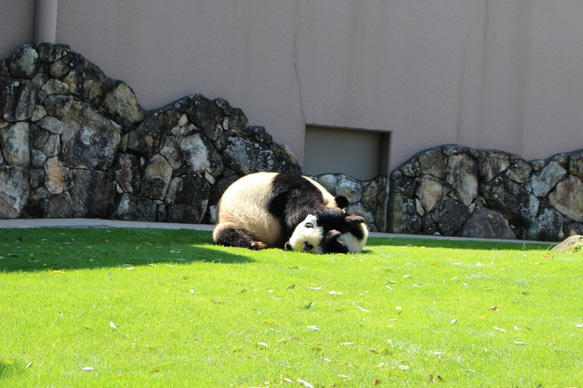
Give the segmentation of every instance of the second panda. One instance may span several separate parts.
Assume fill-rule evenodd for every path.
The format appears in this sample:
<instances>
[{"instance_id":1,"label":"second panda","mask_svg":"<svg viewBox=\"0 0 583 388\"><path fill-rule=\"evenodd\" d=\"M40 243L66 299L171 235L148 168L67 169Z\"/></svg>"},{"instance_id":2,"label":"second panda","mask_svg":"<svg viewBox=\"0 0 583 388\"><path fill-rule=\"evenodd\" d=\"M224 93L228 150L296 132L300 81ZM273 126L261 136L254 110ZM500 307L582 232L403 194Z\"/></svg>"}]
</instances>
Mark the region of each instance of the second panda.
<instances>
[{"instance_id":1,"label":"second panda","mask_svg":"<svg viewBox=\"0 0 583 388\"><path fill-rule=\"evenodd\" d=\"M223 194L218 204L216 225L213 232L213 241L220 245L249 248L257 250L267 248L283 248L296 228L309 214L314 214L323 224L341 225L341 229L348 229L350 224L365 222L361 217L347 215L342 209L348 205L348 199L343 196L334 197L319 184L310 178L300 175L266 172L259 172L244 176L231 184Z\"/></svg>"},{"instance_id":2,"label":"second panda","mask_svg":"<svg viewBox=\"0 0 583 388\"><path fill-rule=\"evenodd\" d=\"M367 241L369 232L367 226L361 217L354 218L354 222L345 223L333 225L321 221L314 214L309 214L303 221L298 224L289 240L285 245L285 249L310 253L354 253L362 251Z\"/></svg>"}]
</instances>

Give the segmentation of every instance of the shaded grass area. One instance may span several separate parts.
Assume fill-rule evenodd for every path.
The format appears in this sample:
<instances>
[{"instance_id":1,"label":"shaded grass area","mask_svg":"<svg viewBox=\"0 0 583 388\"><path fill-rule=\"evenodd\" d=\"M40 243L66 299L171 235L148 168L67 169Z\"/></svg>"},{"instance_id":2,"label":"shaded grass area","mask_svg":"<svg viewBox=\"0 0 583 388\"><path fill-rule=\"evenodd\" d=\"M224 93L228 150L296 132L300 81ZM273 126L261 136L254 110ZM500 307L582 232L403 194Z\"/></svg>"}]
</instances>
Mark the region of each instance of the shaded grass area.
<instances>
[{"instance_id":1,"label":"shaded grass area","mask_svg":"<svg viewBox=\"0 0 583 388\"><path fill-rule=\"evenodd\" d=\"M0 231L0 385L7 386L413 386L436 384L455 386L580 386L583 379L583 303L581 296L583 269L580 255L550 254L548 245L386 238L371 238L365 252L352 255L313 255L272 249L258 252L214 246L209 232L130 229L10 229Z\"/></svg>"}]
</instances>

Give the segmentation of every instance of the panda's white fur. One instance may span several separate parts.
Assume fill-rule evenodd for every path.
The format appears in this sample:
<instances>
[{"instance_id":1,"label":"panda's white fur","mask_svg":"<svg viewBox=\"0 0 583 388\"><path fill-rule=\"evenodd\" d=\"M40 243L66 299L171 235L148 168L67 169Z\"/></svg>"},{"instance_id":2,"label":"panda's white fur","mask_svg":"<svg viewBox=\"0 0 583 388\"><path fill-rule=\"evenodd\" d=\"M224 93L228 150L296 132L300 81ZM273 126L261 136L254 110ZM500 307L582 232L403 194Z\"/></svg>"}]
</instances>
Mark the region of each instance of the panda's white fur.
<instances>
[{"instance_id":1,"label":"panda's white fur","mask_svg":"<svg viewBox=\"0 0 583 388\"><path fill-rule=\"evenodd\" d=\"M363 238L357 237L353 232L349 231L340 235L339 240L343 242L347 248L348 252L355 253L360 252L363 250L368 238L369 233L368 228L365 223L361 223L356 226L360 229L363 236Z\"/></svg>"},{"instance_id":2,"label":"panda's white fur","mask_svg":"<svg viewBox=\"0 0 583 388\"><path fill-rule=\"evenodd\" d=\"M271 173L255 173L243 177L234 182L224 193L220 200L216 226L213 233L213 238L217 241L218 234L224 229L233 226L238 227L241 225L245 225L248 232L253 236L260 239L266 246L275 246L283 232L281 224L275 217L265 210L268 206L270 198L264 194L270 191L275 174ZM245 201L240 201L243 195Z\"/></svg>"},{"instance_id":3,"label":"panda's white fur","mask_svg":"<svg viewBox=\"0 0 583 388\"><path fill-rule=\"evenodd\" d=\"M319 254L323 253L322 244L324 237L324 231L322 226L318 225L318 221L316 215L309 214L302 222L298 224L292 235L287 243L285 248L288 250L299 251Z\"/></svg>"},{"instance_id":4,"label":"panda's white fur","mask_svg":"<svg viewBox=\"0 0 583 388\"><path fill-rule=\"evenodd\" d=\"M254 249L260 249L272 247L283 247L291 231L286 231L281 219L274 215L268 210L273 205L274 197L273 192L274 180L279 179L276 184L285 179L297 180L298 176L287 176L283 174L268 172L257 172L240 178L228 187L219 201L216 226L213 232L213 240L222 245L242 246ZM316 205L324 207L339 208L347 205L345 204L338 205L335 197L321 185L308 177L300 176L320 192L321 196ZM312 198L318 193L308 187L306 197ZM242 233L246 239L243 243L235 242L237 238L241 239Z\"/></svg>"},{"instance_id":5,"label":"panda's white fur","mask_svg":"<svg viewBox=\"0 0 583 388\"><path fill-rule=\"evenodd\" d=\"M334 252L338 251L338 243L344 246L347 252L354 253L360 252L363 250L368 238L369 233L368 228L364 222L354 223L348 231L341 233L334 230L330 231L325 231L323 226L318 223L318 219L315 215L309 214L302 222L298 224L289 240L286 244L286 249L290 250L314 253L321 253ZM330 247L327 236L335 236L332 240L337 240L335 248Z\"/></svg>"}]
</instances>

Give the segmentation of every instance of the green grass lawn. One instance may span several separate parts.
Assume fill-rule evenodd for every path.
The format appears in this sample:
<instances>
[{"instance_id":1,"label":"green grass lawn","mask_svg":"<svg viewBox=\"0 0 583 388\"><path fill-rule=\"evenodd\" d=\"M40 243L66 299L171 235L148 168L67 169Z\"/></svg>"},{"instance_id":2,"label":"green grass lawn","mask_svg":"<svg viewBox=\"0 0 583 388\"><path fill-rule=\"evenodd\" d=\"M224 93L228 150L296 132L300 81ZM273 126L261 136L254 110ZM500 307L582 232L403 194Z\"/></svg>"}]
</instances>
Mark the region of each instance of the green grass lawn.
<instances>
[{"instance_id":1,"label":"green grass lawn","mask_svg":"<svg viewBox=\"0 0 583 388\"><path fill-rule=\"evenodd\" d=\"M329 387L403 386L520 387L583 387L583 259L580 254L550 254L548 245L391 238L370 238L366 250L358 255L313 255L272 249L258 252L214 246L209 232L94 228L90 229L0 229L0 387L87 387L121 386L138 387L320 386Z\"/></svg>"}]
</instances>

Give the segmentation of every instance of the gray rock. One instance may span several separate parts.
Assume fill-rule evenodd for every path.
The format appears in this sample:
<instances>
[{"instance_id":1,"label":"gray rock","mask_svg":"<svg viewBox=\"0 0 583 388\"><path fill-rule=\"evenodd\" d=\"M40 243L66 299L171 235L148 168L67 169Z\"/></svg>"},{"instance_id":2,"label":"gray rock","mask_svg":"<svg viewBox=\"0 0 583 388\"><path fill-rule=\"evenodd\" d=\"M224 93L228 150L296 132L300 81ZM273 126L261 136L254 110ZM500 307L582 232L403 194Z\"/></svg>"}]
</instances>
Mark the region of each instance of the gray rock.
<instances>
[{"instance_id":1,"label":"gray rock","mask_svg":"<svg viewBox=\"0 0 583 388\"><path fill-rule=\"evenodd\" d=\"M572 235L583 234L583 223L579 223L567 221L564 225L565 235Z\"/></svg>"},{"instance_id":2,"label":"gray rock","mask_svg":"<svg viewBox=\"0 0 583 388\"><path fill-rule=\"evenodd\" d=\"M152 155L159 151L169 133L178 123L180 116L175 109L171 108L149 114L140 124L137 128L131 131L128 136L128 149L135 151L145 156Z\"/></svg>"},{"instance_id":3,"label":"gray rock","mask_svg":"<svg viewBox=\"0 0 583 388\"><path fill-rule=\"evenodd\" d=\"M119 82L117 86L112 91L107 94L103 103L103 107L110 117L124 128L128 129L135 124L142 121L144 118L144 112L140 106L134 93L128 85L123 82Z\"/></svg>"},{"instance_id":4,"label":"gray rock","mask_svg":"<svg viewBox=\"0 0 583 388\"><path fill-rule=\"evenodd\" d=\"M530 177L533 170L531 163L528 162L519 157L515 157L512 161L512 163L505 173L506 177L515 182L521 184L525 183Z\"/></svg>"},{"instance_id":5,"label":"gray rock","mask_svg":"<svg viewBox=\"0 0 583 388\"><path fill-rule=\"evenodd\" d=\"M177 141L179 144L179 148L184 159L192 171L202 173L208 171L211 175L216 177L221 175L225 167L219 154L205 138L198 133L193 133L191 136L177 137Z\"/></svg>"},{"instance_id":6,"label":"gray rock","mask_svg":"<svg viewBox=\"0 0 583 388\"><path fill-rule=\"evenodd\" d=\"M54 117L50 116L46 116L37 123L38 126L52 133L57 134L59 135L63 133L63 123L59 120Z\"/></svg>"},{"instance_id":7,"label":"gray rock","mask_svg":"<svg viewBox=\"0 0 583 388\"><path fill-rule=\"evenodd\" d=\"M241 176L257 171L281 171L281 166L277 157L273 151L267 150L259 145L260 144L241 137L229 137L229 144L224 150L222 155L225 166L235 171L235 173Z\"/></svg>"},{"instance_id":8,"label":"gray rock","mask_svg":"<svg viewBox=\"0 0 583 388\"><path fill-rule=\"evenodd\" d=\"M42 150L46 157L52 157L57 156L61 153L61 148L60 137L56 135L50 135L45 142L43 146Z\"/></svg>"},{"instance_id":9,"label":"gray rock","mask_svg":"<svg viewBox=\"0 0 583 388\"><path fill-rule=\"evenodd\" d=\"M47 96L44 100L44 107L46 110L47 114L59 120L62 120L68 112L74 102L74 98L72 96L62 95L53 95Z\"/></svg>"},{"instance_id":10,"label":"gray rock","mask_svg":"<svg viewBox=\"0 0 583 388\"><path fill-rule=\"evenodd\" d=\"M47 115L46 109L41 105L36 105L32 115L31 117L31 121L34 122L36 122L42 119L43 118Z\"/></svg>"},{"instance_id":11,"label":"gray rock","mask_svg":"<svg viewBox=\"0 0 583 388\"><path fill-rule=\"evenodd\" d=\"M479 170L481 178L484 182L488 182L510 167L512 158L510 154L504 152L496 151L489 152L481 152L478 160L479 164Z\"/></svg>"},{"instance_id":12,"label":"gray rock","mask_svg":"<svg viewBox=\"0 0 583 388\"><path fill-rule=\"evenodd\" d=\"M51 218L71 218L75 217L75 210L71 196L68 192L63 192L56 195L52 195L48 201L48 205L46 217Z\"/></svg>"},{"instance_id":13,"label":"gray rock","mask_svg":"<svg viewBox=\"0 0 583 388\"><path fill-rule=\"evenodd\" d=\"M172 167L162 155L155 155L148 163L145 169L141 184L140 196L155 200L162 200L165 198L172 175Z\"/></svg>"},{"instance_id":14,"label":"gray rock","mask_svg":"<svg viewBox=\"0 0 583 388\"><path fill-rule=\"evenodd\" d=\"M27 80L17 79L0 78L0 112L4 120L10 122L17 122L27 120L31 118L35 110L35 96L31 82Z\"/></svg>"},{"instance_id":15,"label":"gray rock","mask_svg":"<svg viewBox=\"0 0 583 388\"><path fill-rule=\"evenodd\" d=\"M334 174L323 174L313 178L317 181L317 182L321 184L325 189L331 193L335 193L336 187L338 180L337 176Z\"/></svg>"},{"instance_id":16,"label":"gray rock","mask_svg":"<svg viewBox=\"0 0 583 388\"><path fill-rule=\"evenodd\" d=\"M47 160L44 165L45 175L45 185L47 189L51 195L55 195L63 193L68 188L70 179L69 170L59 159L58 157L52 157Z\"/></svg>"},{"instance_id":17,"label":"gray rock","mask_svg":"<svg viewBox=\"0 0 583 388\"><path fill-rule=\"evenodd\" d=\"M441 148L434 148L428 150L420 155L418 159L419 166L424 175L429 175L439 180L444 180L445 164L447 159L443 152Z\"/></svg>"},{"instance_id":18,"label":"gray rock","mask_svg":"<svg viewBox=\"0 0 583 388\"><path fill-rule=\"evenodd\" d=\"M72 178L71 187L69 191L71 198L71 206L73 210L74 217L93 218L105 218L110 216L114 210L115 188L115 184L113 179L110 174L95 170L74 169L72 172Z\"/></svg>"},{"instance_id":19,"label":"gray rock","mask_svg":"<svg viewBox=\"0 0 583 388\"><path fill-rule=\"evenodd\" d=\"M48 81L42 86L42 90L47 96L52 95L62 95L67 93L69 89L69 86L65 83L57 79L52 79Z\"/></svg>"},{"instance_id":20,"label":"gray rock","mask_svg":"<svg viewBox=\"0 0 583 388\"><path fill-rule=\"evenodd\" d=\"M574 176L570 176L570 177L558 183L555 188L550 194L548 198L550 203L554 208L567 217L577 222L583 222L583 182Z\"/></svg>"},{"instance_id":21,"label":"gray rock","mask_svg":"<svg viewBox=\"0 0 583 388\"><path fill-rule=\"evenodd\" d=\"M44 188L45 174L44 168L34 168L29 170L29 179L30 185L32 189L36 189L40 187L41 187L42 191L47 193L47 196L42 198L40 197L36 199L44 199L48 198L50 194L47 192L49 191Z\"/></svg>"},{"instance_id":22,"label":"gray rock","mask_svg":"<svg viewBox=\"0 0 583 388\"><path fill-rule=\"evenodd\" d=\"M389 215L388 220L389 228L389 232L395 233L418 234L421 229L421 217L417 214L414 200L400 193L393 193L391 197L391 202L389 208Z\"/></svg>"},{"instance_id":23,"label":"gray rock","mask_svg":"<svg viewBox=\"0 0 583 388\"><path fill-rule=\"evenodd\" d=\"M215 105L223 110L226 120L223 126L223 130L230 130L234 131L240 135L247 136L253 132L261 132L262 127L249 127L247 118L241 109L232 107L227 101L221 98L219 98L214 100ZM271 143L270 136L266 133L259 133L259 141L267 140L268 143Z\"/></svg>"},{"instance_id":24,"label":"gray rock","mask_svg":"<svg viewBox=\"0 0 583 388\"><path fill-rule=\"evenodd\" d=\"M94 64L90 62L77 53L70 52L67 56L71 69L63 80L69 87L69 92L81 100L98 106L104 98L107 93L113 88L114 82L110 79Z\"/></svg>"},{"instance_id":25,"label":"gray rock","mask_svg":"<svg viewBox=\"0 0 583 388\"><path fill-rule=\"evenodd\" d=\"M26 44L19 47L11 57L7 61L8 69L14 78L32 78L38 69L39 63L39 56L36 50L29 44Z\"/></svg>"},{"instance_id":26,"label":"gray rock","mask_svg":"<svg viewBox=\"0 0 583 388\"><path fill-rule=\"evenodd\" d=\"M205 134L206 137L212 141L217 140L223 130L222 125L222 110L213 102L207 99L201 95L197 94L192 96L188 100L188 107L186 113L190 121Z\"/></svg>"},{"instance_id":27,"label":"gray rock","mask_svg":"<svg viewBox=\"0 0 583 388\"><path fill-rule=\"evenodd\" d=\"M361 201L362 197L362 193L360 185L357 181L351 178L345 177L338 181L335 191L337 195L342 195L348 198L350 204L355 204Z\"/></svg>"},{"instance_id":28,"label":"gray rock","mask_svg":"<svg viewBox=\"0 0 583 388\"><path fill-rule=\"evenodd\" d=\"M62 148L63 146L63 161L68 167L107 170L114 164L117 149L121 139L121 129L119 125L113 121L108 119L100 114L89 105L80 103L74 103L68 115L63 121Z\"/></svg>"},{"instance_id":29,"label":"gray rock","mask_svg":"<svg viewBox=\"0 0 583 388\"><path fill-rule=\"evenodd\" d=\"M420 185L417 187L416 195L424 211L429 212L433 210L437 204L441 202L452 190L452 186L429 175L424 175L421 179Z\"/></svg>"},{"instance_id":30,"label":"gray rock","mask_svg":"<svg viewBox=\"0 0 583 388\"><path fill-rule=\"evenodd\" d=\"M461 154L448 157L445 169L445 181L450 184L456 192L457 196L463 205L468 206L478 197L478 165L474 158L466 154Z\"/></svg>"},{"instance_id":31,"label":"gray rock","mask_svg":"<svg viewBox=\"0 0 583 388\"><path fill-rule=\"evenodd\" d=\"M158 221L157 217L157 213L159 202L151 199L126 193L124 193L118 202L112 218L131 221L132 220L139 220L149 222L153 222Z\"/></svg>"},{"instance_id":32,"label":"gray rock","mask_svg":"<svg viewBox=\"0 0 583 388\"><path fill-rule=\"evenodd\" d=\"M30 155L31 155L29 143L29 124L26 122L19 122L4 128L0 129L0 149L7 164L27 169L30 164Z\"/></svg>"},{"instance_id":33,"label":"gray rock","mask_svg":"<svg viewBox=\"0 0 583 388\"><path fill-rule=\"evenodd\" d=\"M545 167L542 170L538 171L531 176L529 183L533 194L538 197L544 197L553 189L556 184L566 176L567 171L560 166L558 162L552 161Z\"/></svg>"},{"instance_id":34,"label":"gray rock","mask_svg":"<svg viewBox=\"0 0 583 388\"><path fill-rule=\"evenodd\" d=\"M452 198L446 197L432 210L430 214L435 223L440 234L446 236L454 236L466 221L469 215L469 212L466 206Z\"/></svg>"},{"instance_id":35,"label":"gray rock","mask_svg":"<svg viewBox=\"0 0 583 388\"><path fill-rule=\"evenodd\" d=\"M30 166L35 169L42 168L47 158L43 152L36 150L32 150L30 162L31 162Z\"/></svg>"},{"instance_id":36,"label":"gray rock","mask_svg":"<svg viewBox=\"0 0 583 388\"><path fill-rule=\"evenodd\" d=\"M15 166L0 166L0 213L3 218L18 218L21 214L28 201L29 194L28 175L25 169Z\"/></svg>"},{"instance_id":37,"label":"gray rock","mask_svg":"<svg viewBox=\"0 0 583 388\"><path fill-rule=\"evenodd\" d=\"M198 173L192 173L183 177L173 178L166 200L167 208L166 221L173 222L180 222L201 223L207 213L210 195L210 184Z\"/></svg>"},{"instance_id":38,"label":"gray rock","mask_svg":"<svg viewBox=\"0 0 583 388\"><path fill-rule=\"evenodd\" d=\"M533 222L538 211L538 200L533 195L529 193L525 187L502 177L497 177L483 186L482 193L488 206L495 210L497 210L506 215L511 223L522 226L528 225Z\"/></svg>"},{"instance_id":39,"label":"gray rock","mask_svg":"<svg viewBox=\"0 0 583 388\"><path fill-rule=\"evenodd\" d=\"M115 167L114 171L117 184L120 189L120 193L130 193L139 192L140 184L142 176L139 157L131 154L124 154L126 153L120 155Z\"/></svg>"},{"instance_id":40,"label":"gray rock","mask_svg":"<svg viewBox=\"0 0 583 388\"><path fill-rule=\"evenodd\" d=\"M582 180L583 180L583 152L576 154L575 153L570 156L569 163L569 174L573 175L578 178Z\"/></svg>"},{"instance_id":41,"label":"gray rock","mask_svg":"<svg viewBox=\"0 0 583 388\"><path fill-rule=\"evenodd\" d=\"M469 217L459 232L459 236L463 237L480 238L511 239L516 239L517 237L506 219L498 212L479 206Z\"/></svg>"},{"instance_id":42,"label":"gray rock","mask_svg":"<svg viewBox=\"0 0 583 388\"><path fill-rule=\"evenodd\" d=\"M583 235L574 235L570 236L552 249L551 250L552 252L565 253L578 253L583 251Z\"/></svg>"},{"instance_id":43,"label":"gray rock","mask_svg":"<svg viewBox=\"0 0 583 388\"><path fill-rule=\"evenodd\" d=\"M563 229L563 218L560 213L552 209L547 208L540 211L537 217L527 231L527 236L529 240L550 241L558 241L564 236Z\"/></svg>"},{"instance_id":44,"label":"gray rock","mask_svg":"<svg viewBox=\"0 0 583 388\"><path fill-rule=\"evenodd\" d=\"M416 159L412 159L412 160L405 164L399 169L404 176L414 178L418 177L420 173L421 169L420 162Z\"/></svg>"}]
</instances>

